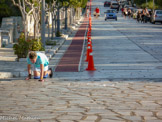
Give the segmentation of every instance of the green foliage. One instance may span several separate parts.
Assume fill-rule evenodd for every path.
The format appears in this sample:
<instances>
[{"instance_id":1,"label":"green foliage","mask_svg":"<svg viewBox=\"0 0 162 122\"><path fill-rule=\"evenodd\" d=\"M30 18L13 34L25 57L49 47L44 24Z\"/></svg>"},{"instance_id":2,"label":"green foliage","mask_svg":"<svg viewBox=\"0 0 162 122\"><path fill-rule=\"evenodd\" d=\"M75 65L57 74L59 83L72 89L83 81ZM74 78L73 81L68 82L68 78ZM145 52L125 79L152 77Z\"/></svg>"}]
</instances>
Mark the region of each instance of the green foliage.
<instances>
[{"instance_id":1,"label":"green foliage","mask_svg":"<svg viewBox=\"0 0 162 122\"><path fill-rule=\"evenodd\" d=\"M35 39L30 39L32 40L28 39L26 42L25 38L24 33L21 33L19 40L18 38L18 43L13 45L14 53L17 55L18 59L21 58L26 58L29 51L43 51L44 49L40 40L39 41Z\"/></svg>"},{"instance_id":2,"label":"green foliage","mask_svg":"<svg viewBox=\"0 0 162 122\"><path fill-rule=\"evenodd\" d=\"M59 0L57 1L63 5L61 6L67 7L71 7L75 8L80 7L85 8L87 4L87 1L89 0Z\"/></svg>"},{"instance_id":3,"label":"green foliage","mask_svg":"<svg viewBox=\"0 0 162 122\"><path fill-rule=\"evenodd\" d=\"M86 7L88 0L81 0L81 7L84 8Z\"/></svg>"},{"instance_id":4,"label":"green foliage","mask_svg":"<svg viewBox=\"0 0 162 122\"><path fill-rule=\"evenodd\" d=\"M21 15L20 11L19 11L18 7L13 6L12 2L10 1L12 0L0 0L0 16L13 16L17 15L17 16Z\"/></svg>"},{"instance_id":5,"label":"green foliage","mask_svg":"<svg viewBox=\"0 0 162 122\"><path fill-rule=\"evenodd\" d=\"M18 7L13 6L12 2L10 1L12 0L0 0L0 24L1 22L3 17L16 16L21 16L21 14L18 8Z\"/></svg>"},{"instance_id":6,"label":"green foliage","mask_svg":"<svg viewBox=\"0 0 162 122\"><path fill-rule=\"evenodd\" d=\"M29 45L29 50L32 51L43 51L43 49L44 51L43 46L41 41L36 39L31 39L33 40L27 40L27 41Z\"/></svg>"},{"instance_id":7,"label":"green foliage","mask_svg":"<svg viewBox=\"0 0 162 122\"><path fill-rule=\"evenodd\" d=\"M26 58L26 57L28 53L29 45L27 41L25 41L25 37L23 33L22 33L19 39L18 38L18 43L13 45L14 53L17 55L18 59L21 58Z\"/></svg>"},{"instance_id":8,"label":"green foliage","mask_svg":"<svg viewBox=\"0 0 162 122\"><path fill-rule=\"evenodd\" d=\"M57 31L56 33L56 37L61 37L61 32Z\"/></svg>"},{"instance_id":9,"label":"green foliage","mask_svg":"<svg viewBox=\"0 0 162 122\"><path fill-rule=\"evenodd\" d=\"M148 2L147 4L145 3L141 5L142 8L146 8L146 7L150 9L153 9L153 1ZM154 8L155 9L159 8L158 7L155 3Z\"/></svg>"},{"instance_id":10,"label":"green foliage","mask_svg":"<svg viewBox=\"0 0 162 122\"><path fill-rule=\"evenodd\" d=\"M135 3L139 6L144 8L147 7L151 9L153 9L153 0L146 0L148 1L147 5L145 0L134 0ZM161 0L154 0L155 3L154 8L155 9L162 8L162 4Z\"/></svg>"},{"instance_id":11,"label":"green foliage","mask_svg":"<svg viewBox=\"0 0 162 122\"><path fill-rule=\"evenodd\" d=\"M52 46L56 45L56 41L51 41L47 40L46 43L46 45L52 45Z\"/></svg>"}]
</instances>

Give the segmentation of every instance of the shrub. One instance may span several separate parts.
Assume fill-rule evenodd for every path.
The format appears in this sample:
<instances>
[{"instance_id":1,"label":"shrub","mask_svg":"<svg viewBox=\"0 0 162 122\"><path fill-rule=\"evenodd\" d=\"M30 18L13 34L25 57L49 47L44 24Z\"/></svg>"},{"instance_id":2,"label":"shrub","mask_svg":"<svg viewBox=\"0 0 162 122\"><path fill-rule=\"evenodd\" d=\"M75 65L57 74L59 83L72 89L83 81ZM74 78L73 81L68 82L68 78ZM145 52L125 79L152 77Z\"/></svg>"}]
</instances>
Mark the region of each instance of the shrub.
<instances>
[{"instance_id":1,"label":"shrub","mask_svg":"<svg viewBox=\"0 0 162 122\"><path fill-rule=\"evenodd\" d=\"M13 45L14 52L17 56L18 60L20 58L26 58L26 57L28 53L29 45L27 41L25 41L25 37L23 33L21 33L19 40L18 38L18 43Z\"/></svg>"},{"instance_id":2,"label":"shrub","mask_svg":"<svg viewBox=\"0 0 162 122\"><path fill-rule=\"evenodd\" d=\"M43 51L44 50L42 44L42 42L41 41L36 39L31 39L33 40L28 41L29 45L29 51Z\"/></svg>"},{"instance_id":3,"label":"shrub","mask_svg":"<svg viewBox=\"0 0 162 122\"><path fill-rule=\"evenodd\" d=\"M56 33L56 37L61 37L61 32L57 31Z\"/></svg>"},{"instance_id":4,"label":"shrub","mask_svg":"<svg viewBox=\"0 0 162 122\"><path fill-rule=\"evenodd\" d=\"M54 45L52 46L56 45L56 41L51 41L47 40L46 43L46 45Z\"/></svg>"},{"instance_id":5,"label":"shrub","mask_svg":"<svg viewBox=\"0 0 162 122\"><path fill-rule=\"evenodd\" d=\"M44 51L44 49L40 40L39 41L35 39L28 39L26 42L25 38L24 33L21 33L19 40L18 38L18 43L13 45L14 52L17 56L18 60L20 59L18 58L26 58L28 54L29 51Z\"/></svg>"}]
</instances>

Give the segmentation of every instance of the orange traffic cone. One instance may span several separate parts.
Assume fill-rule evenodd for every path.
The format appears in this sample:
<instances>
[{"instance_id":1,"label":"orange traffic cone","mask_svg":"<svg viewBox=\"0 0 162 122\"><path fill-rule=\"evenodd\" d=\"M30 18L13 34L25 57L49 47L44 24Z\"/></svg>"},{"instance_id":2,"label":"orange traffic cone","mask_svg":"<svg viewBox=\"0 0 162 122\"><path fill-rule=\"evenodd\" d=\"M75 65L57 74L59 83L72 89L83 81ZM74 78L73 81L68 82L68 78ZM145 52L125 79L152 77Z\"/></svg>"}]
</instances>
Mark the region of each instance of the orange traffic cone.
<instances>
[{"instance_id":1,"label":"orange traffic cone","mask_svg":"<svg viewBox=\"0 0 162 122\"><path fill-rule=\"evenodd\" d=\"M87 40L90 36L91 38L91 35L89 31L87 34Z\"/></svg>"},{"instance_id":2,"label":"orange traffic cone","mask_svg":"<svg viewBox=\"0 0 162 122\"><path fill-rule=\"evenodd\" d=\"M91 21L90 23L89 21L89 27L93 26L92 25Z\"/></svg>"},{"instance_id":3,"label":"orange traffic cone","mask_svg":"<svg viewBox=\"0 0 162 122\"><path fill-rule=\"evenodd\" d=\"M91 32L88 31L87 35L90 36L91 36Z\"/></svg>"},{"instance_id":4,"label":"orange traffic cone","mask_svg":"<svg viewBox=\"0 0 162 122\"><path fill-rule=\"evenodd\" d=\"M92 51L91 47L89 46L88 45L86 56L86 60L84 61L88 62L89 60L89 55Z\"/></svg>"},{"instance_id":5,"label":"orange traffic cone","mask_svg":"<svg viewBox=\"0 0 162 122\"><path fill-rule=\"evenodd\" d=\"M87 40L90 41L91 39L91 37L89 36L87 36Z\"/></svg>"},{"instance_id":6,"label":"orange traffic cone","mask_svg":"<svg viewBox=\"0 0 162 122\"><path fill-rule=\"evenodd\" d=\"M89 41L92 45L92 41L90 36L88 39L88 43Z\"/></svg>"},{"instance_id":7,"label":"orange traffic cone","mask_svg":"<svg viewBox=\"0 0 162 122\"><path fill-rule=\"evenodd\" d=\"M91 32L91 28L88 28L88 32Z\"/></svg>"},{"instance_id":8,"label":"orange traffic cone","mask_svg":"<svg viewBox=\"0 0 162 122\"><path fill-rule=\"evenodd\" d=\"M96 70L94 66L93 55L92 51L89 55L88 66L86 69L88 71L92 71Z\"/></svg>"},{"instance_id":9,"label":"orange traffic cone","mask_svg":"<svg viewBox=\"0 0 162 122\"><path fill-rule=\"evenodd\" d=\"M91 51L90 49L91 53L93 51L92 46L92 45L91 41L88 41L88 43L87 47L90 46Z\"/></svg>"}]
</instances>

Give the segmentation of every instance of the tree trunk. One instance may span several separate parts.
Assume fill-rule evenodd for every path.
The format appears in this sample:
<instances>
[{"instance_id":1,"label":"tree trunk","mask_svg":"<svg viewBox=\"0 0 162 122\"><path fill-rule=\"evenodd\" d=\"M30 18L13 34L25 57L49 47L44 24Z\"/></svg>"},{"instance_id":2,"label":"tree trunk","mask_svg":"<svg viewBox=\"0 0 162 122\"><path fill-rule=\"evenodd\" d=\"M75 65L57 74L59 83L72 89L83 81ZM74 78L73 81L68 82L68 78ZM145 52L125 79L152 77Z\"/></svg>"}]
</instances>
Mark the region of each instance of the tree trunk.
<instances>
[{"instance_id":1,"label":"tree trunk","mask_svg":"<svg viewBox=\"0 0 162 122\"><path fill-rule=\"evenodd\" d=\"M67 29L68 28L67 23L67 7L65 7L65 29Z\"/></svg>"},{"instance_id":2,"label":"tree trunk","mask_svg":"<svg viewBox=\"0 0 162 122\"><path fill-rule=\"evenodd\" d=\"M35 19L34 26L34 39L36 39L36 21Z\"/></svg>"},{"instance_id":3,"label":"tree trunk","mask_svg":"<svg viewBox=\"0 0 162 122\"><path fill-rule=\"evenodd\" d=\"M25 19L23 23L24 23L24 36L25 36L25 40L27 40L28 37L28 22L27 22L27 19ZM27 18L27 17L26 17Z\"/></svg>"},{"instance_id":4,"label":"tree trunk","mask_svg":"<svg viewBox=\"0 0 162 122\"><path fill-rule=\"evenodd\" d=\"M54 37L54 10L52 13L52 35L51 39L55 38Z\"/></svg>"},{"instance_id":5,"label":"tree trunk","mask_svg":"<svg viewBox=\"0 0 162 122\"><path fill-rule=\"evenodd\" d=\"M73 16L72 11L72 7L70 10L70 25L72 25L72 23L73 17L72 19Z\"/></svg>"},{"instance_id":6,"label":"tree trunk","mask_svg":"<svg viewBox=\"0 0 162 122\"><path fill-rule=\"evenodd\" d=\"M75 13L75 9L73 9L73 23L75 23L75 17L76 17Z\"/></svg>"},{"instance_id":7,"label":"tree trunk","mask_svg":"<svg viewBox=\"0 0 162 122\"><path fill-rule=\"evenodd\" d=\"M39 39L39 21L35 20L34 27L34 39Z\"/></svg>"},{"instance_id":8,"label":"tree trunk","mask_svg":"<svg viewBox=\"0 0 162 122\"><path fill-rule=\"evenodd\" d=\"M55 35L56 37L57 27L57 20L56 22L57 18L56 13L54 16L55 20L54 18L55 22Z\"/></svg>"},{"instance_id":9,"label":"tree trunk","mask_svg":"<svg viewBox=\"0 0 162 122\"><path fill-rule=\"evenodd\" d=\"M60 8L58 6L57 11L57 32L60 32Z\"/></svg>"},{"instance_id":10,"label":"tree trunk","mask_svg":"<svg viewBox=\"0 0 162 122\"><path fill-rule=\"evenodd\" d=\"M50 38L50 32L49 19L50 18L49 16L47 21L48 27L48 41Z\"/></svg>"}]
</instances>

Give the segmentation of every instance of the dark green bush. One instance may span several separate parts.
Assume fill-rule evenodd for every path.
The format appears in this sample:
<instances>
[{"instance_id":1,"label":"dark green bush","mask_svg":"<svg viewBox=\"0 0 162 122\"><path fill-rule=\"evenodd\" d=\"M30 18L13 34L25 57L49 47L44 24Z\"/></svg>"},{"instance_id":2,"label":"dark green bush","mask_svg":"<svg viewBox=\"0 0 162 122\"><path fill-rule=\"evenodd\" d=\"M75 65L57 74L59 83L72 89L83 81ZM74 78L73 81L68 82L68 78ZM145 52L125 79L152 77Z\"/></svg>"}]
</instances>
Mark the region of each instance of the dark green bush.
<instances>
[{"instance_id":1,"label":"dark green bush","mask_svg":"<svg viewBox=\"0 0 162 122\"><path fill-rule=\"evenodd\" d=\"M29 51L44 51L43 46L41 41L36 39L33 39L28 41L29 45Z\"/></svg>"},{"instance_id":2,"label":"dark green bush","mask_svg":"<svg viewBox=\"0 0 162 122\"><path fill-rule=\"evenodd\" d=\"M21 33L19 40L18 38L18 43L13 45L14 52L17 56L18 60L20 58L26 58L28 54L29 51L44 51L44 49L42 45L42 43L39 39L39 41L35 39L28 39L26 42L25 38L24 33Z\"/></svg>"},{"instance_id":3,"label":"dark green bush","mask_svg":"<svg viewBox=\"0 0 162 122\"><path fill-rule=\"evenodd\" d=\"M14 52L17 56L18 60L20 58L26 58L26 57L28 53L29 48L29 44L26 40L25 42L25 37L23 33L19 36L21 37L18 39L18 43L13 45Z\"/></svg>"},{"instance_id":4,"label":"dark green bush","mask_svg":"<svg viewBox=\"0 0 162 122\"><path fill-rule=\"evenodd\" d=\"M56 41L51 41L47 40L46 43L46 45L52 45L52 46L56 45Z\"/></svg>"},{"instance_id":5,"label":"dark green bush","mask_svg":"<svg viewBox=\"0 0 162 122\"><path fill-rule=\"evenodd\" d=\"M57 31L56 33L56 37L61 37L61 32Z\"/></svg>"}]
</instances>

